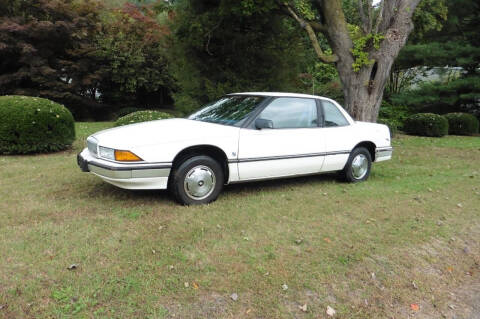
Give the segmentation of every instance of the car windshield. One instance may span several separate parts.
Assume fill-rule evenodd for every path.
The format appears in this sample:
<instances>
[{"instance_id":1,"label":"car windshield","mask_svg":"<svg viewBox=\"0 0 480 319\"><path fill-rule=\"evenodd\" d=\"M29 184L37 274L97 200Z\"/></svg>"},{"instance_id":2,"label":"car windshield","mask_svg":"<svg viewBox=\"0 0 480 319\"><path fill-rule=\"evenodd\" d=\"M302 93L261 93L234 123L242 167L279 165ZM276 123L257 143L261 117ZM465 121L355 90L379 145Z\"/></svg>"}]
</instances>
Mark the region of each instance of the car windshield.
<instances>
[{"instance_id":1,"label":"car windshield","mask_svg":"<svg viewBox=\"0 0 480 319\"><path fill-rule=\"evenodd\" d=\"M188 119L233 126L239 126L242 122L255 108L265 97L253 96L245 96L239 95L237 96L228 96L224 97L219 100L209 104L195 113L189 116Z\"/></svg>"}]
</instances>

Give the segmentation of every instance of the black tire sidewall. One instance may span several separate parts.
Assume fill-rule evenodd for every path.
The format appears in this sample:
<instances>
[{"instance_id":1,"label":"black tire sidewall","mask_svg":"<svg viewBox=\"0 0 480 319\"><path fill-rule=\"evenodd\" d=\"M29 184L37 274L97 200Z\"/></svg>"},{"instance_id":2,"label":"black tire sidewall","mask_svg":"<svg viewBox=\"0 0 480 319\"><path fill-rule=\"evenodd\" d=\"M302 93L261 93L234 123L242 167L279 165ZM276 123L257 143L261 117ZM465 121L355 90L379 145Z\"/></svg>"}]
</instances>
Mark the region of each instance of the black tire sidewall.
<instances>
[{"instance_id":1,"label":"black tire sidewall","mask_svg":"<svg viewBox=\"0 0 480 319\"><path fill-rule=\"evenodd\" d=\"M368 179L370 174L372 164L372 160L370 152L365 148L363 147L357 147L352 151L348 160L347 164L344 169L344 177L347 182L356 183L364 181ZM354 158L360 154L362 154L366 156L368 160L368 167L366 175L360 179L358 179L353 176L352 167L352 163Z\"/></svg>"},{"instance_id":2,"label":"black tire sidewall","mask_svg":"<svg viewBox=\"0 0 480 319\"><path fill-rule=\"evenodd\" d=\"M170 186L172 192L176 200L183 205L193 205L206 204L215 201L223 188L224 180L224 173L220 164L211 157L203 155L191 157L183 161L172 173L172 178ZM198 200L193 199L186 194L184 187L184 181L187 174L193 167L203 165L209 167L215 175L216 182L214 190L208 197Z\"/></svg>"}]
</instances>

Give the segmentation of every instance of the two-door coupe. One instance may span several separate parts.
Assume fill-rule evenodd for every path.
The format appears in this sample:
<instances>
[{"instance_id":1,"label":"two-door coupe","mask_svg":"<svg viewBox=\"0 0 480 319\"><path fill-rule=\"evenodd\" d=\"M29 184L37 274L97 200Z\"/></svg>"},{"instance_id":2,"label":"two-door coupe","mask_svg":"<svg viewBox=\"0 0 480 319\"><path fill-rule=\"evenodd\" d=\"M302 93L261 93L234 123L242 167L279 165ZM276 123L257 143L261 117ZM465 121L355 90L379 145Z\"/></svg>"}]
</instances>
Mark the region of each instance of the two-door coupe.
<instances>
[{"instance_id":1,"label":"two-door coupe","mask_svg":"<svg viewBox=\"0 0 480 319\"><path fill-rule=\"evenodd\" d=\"M87 147L77 156L78 164L83 171L91 172L110 184L127 189L169 189L179 202L187 205L209 203L217 198L224 185L232 183L339 171L348 182L359 182L368 179L372 163L391 159L392 151L389 128L384 125L354 121L343 108L331 99L312 95L281 93L239 93L228 95L208 105L185 119L178 118L139 123L101 131L87 137Z\"/></svg>"}]
</instances>

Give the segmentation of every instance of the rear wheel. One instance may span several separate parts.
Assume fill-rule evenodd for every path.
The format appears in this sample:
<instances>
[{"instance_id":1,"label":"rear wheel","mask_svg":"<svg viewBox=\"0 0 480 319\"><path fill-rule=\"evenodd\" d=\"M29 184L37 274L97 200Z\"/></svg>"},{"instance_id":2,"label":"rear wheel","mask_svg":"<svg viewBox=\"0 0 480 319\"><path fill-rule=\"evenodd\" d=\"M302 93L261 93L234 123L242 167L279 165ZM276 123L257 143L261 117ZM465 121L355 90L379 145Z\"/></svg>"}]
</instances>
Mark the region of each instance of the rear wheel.
<instances>
[{"instance_id":1,"label":"rear wheel","mask_svg":"<svg viewBox=\"0 0 480 319\"><path fill-rule=\"evenodd\" d=\"M349 159L342 173L345 180L352 183L361 182L368 179L370 173L372 161L370 152L366 148L362 147L359 147L354 149L350 155Z\"/></svg>"},{"instance_id":2,"label":"rear wheel","mask_svg":"<svg viewBox=\"0 0 480 319\"><path fill-rule=\"evenodd\" d=\"M194 156L184 161L178 168L173 171L170 186L172 192L176 200L182 204L187 205L206 204L216 200L223 187L224 181L224 174L219 162L208 156Z\"/></svg>"}]
</instances>

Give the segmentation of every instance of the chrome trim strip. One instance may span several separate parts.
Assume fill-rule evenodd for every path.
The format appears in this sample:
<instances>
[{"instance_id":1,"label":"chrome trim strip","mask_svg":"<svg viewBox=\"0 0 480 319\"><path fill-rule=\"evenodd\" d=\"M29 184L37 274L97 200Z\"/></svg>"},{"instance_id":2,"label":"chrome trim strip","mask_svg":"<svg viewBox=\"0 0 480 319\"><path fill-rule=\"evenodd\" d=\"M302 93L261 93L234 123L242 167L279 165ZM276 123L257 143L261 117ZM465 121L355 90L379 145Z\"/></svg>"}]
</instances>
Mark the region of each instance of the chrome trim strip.
<instances>
[{"instance_id":1,"label":"chrome trim strip","mask_svg":"<svg viewBox=\"0 0 480 319\"><path fill-rule=\"evenodd\" d=\"M101 177L105 177L115 179L122 179L141 178L145 178L168 177L170 173L170 168L160 169L139 170L117 171L111 170L103 168L93 165L88 165L89 170L93 173Z\"/></svg>"},{"instance_id":2,"label":"chrome trim strip","mask_svg":"<svg viewBox=\"0 0 480 319\"><path fill-rule=\"evenodd\" d=\"M170 164L150 164L138 165L126 164L129 166L110 166L95 161L91 161L87 164L94 166L104 169L114 171L125 171L140 170L161 169L169 169L173 166Z\"/></svg>"},{"instance_id":3,"label":"chrome trim strip","mask_svg":"<svg viewBox=\"0 0 480 319\"><path fill-rule=\"evenodd\" d=\"M393 147L379 147L381 148L376 148L376 152L375 150L376 153L388 151L393 151Z\"/></svg>"},{"instance_id":4,"label":"chrome trim strip","mask_svg":"<svg viewBox=\"0 0 480 319\"><path fill-rule=\"evenodd\" d=\"M326 156L339 155L350 154L351 151L335 151L333 152L312 153L308 154L291 155L279 156L266 157L250 158L246 158L233 160L229 160L229 163L243 163L247 162L266 161L274 160L293 159L301 158Z\"/></svg>"}]
</instances>

